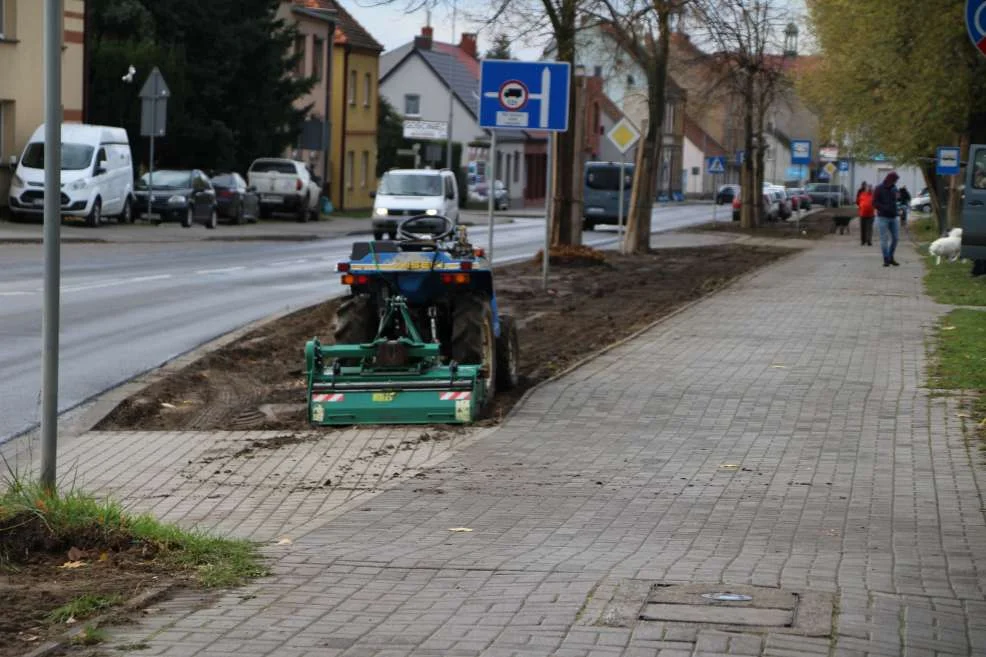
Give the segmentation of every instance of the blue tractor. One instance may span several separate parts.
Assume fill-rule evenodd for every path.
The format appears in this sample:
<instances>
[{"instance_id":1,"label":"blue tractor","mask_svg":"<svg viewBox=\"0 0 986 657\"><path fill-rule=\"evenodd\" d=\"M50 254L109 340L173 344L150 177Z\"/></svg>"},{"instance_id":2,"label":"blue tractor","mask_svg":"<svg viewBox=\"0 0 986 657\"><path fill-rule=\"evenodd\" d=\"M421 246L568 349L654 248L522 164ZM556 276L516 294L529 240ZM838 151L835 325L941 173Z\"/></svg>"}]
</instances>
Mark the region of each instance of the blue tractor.
<instances>
[{"instance_id":1,"label":"blue tractor","mask_svg":"<svg viewBox=\"0 0 986 657\"><path fill-rule=\"evenodd\" d=\"M317 337L305 345L309 420L313 425L394 424L465 424L476 420L499 390L514 388L518 383L518 339L514 319L499 312L490 261L469 243L465 228L440 215L422 215L409 218L398 225L398 240L355 242L349 260L336 265L350 291L338 309L334 327L334 345L322 345Z\"/></svg>"}]
</instances>

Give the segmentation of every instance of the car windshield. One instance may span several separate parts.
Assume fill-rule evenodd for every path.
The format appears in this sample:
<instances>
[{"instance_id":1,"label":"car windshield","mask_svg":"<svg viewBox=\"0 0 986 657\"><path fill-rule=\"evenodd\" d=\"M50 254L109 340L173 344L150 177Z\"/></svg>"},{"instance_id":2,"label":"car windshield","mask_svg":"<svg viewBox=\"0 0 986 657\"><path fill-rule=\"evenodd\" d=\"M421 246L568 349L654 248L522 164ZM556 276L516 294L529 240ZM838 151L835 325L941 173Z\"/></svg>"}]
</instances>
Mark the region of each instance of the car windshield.
<instances>
[{"instance_id":1,"label":"car windshield","mask_svg":"<svg viewBox=\"0 0 986 657\"><path fill-rule=\"evenodd\" d=\"M383 177L378 190L378 194L387 195L412 196L442 196L442 181L440 176L427 174L399 173L388 172Z\"/></svg>"},{"instance_id":2,"label":"car windshield","mask_svg":"<svg viewBox=\"0 0 986 657\"><path fill-rule=\"evenodd\" d=\"M595 190L612 191L618 191L620 187L620 171L619 167L590 167L587 172L585 182L588 187ZM632 185L632 170L626 167L625 174L626 179L624 183L624 188L629 189Z\"/></svg>"},{"instance_id":3,"label":"car windshield","mask_svg":"<svg viewBox=\"0 0 986 657\"><path fill-rule=\"evenodd\" d=\"M813 183L808 185L806 189L810 192L826 192L830 191L828 185L819 183Z\"/></svg>"},{"instance_id":4,"label":"car windshield","mask_svg":"<svg viewBox=\"0 0 986 657\"><path fill-rule=\"evenodd\" d=\"M214 185L227 186L232 187L236 186L236 182L232 174L223 174L215 176L211 179Z\"/></svg>"},{"instance_id":5,"label":"car windshield","mask_svg":"<svg viewBox=\"0 0 986 657\"><path fill-rule=\"evenodd\" d=\"M157 189L182 189L191 187L191 171L177 171L161 170L153 173L153 187ZM147 188L149 184L150 173L142 175L137 184L138 188Z\"/></svg>"},{"instance_id":6,"label":"car windshield","mask_svg":"<svg viewBox=\"0 0 986 657\"><path fill-rule=\"evenodd\" d=\"M84 170L90 166L94 150L92 146L74 143L62 143L61 148L61 170ZM21 162L26 168L43 169L45 165L44 150L44 144L40 142L35 142L28 145Z\"/></svg>"}]
</instances>

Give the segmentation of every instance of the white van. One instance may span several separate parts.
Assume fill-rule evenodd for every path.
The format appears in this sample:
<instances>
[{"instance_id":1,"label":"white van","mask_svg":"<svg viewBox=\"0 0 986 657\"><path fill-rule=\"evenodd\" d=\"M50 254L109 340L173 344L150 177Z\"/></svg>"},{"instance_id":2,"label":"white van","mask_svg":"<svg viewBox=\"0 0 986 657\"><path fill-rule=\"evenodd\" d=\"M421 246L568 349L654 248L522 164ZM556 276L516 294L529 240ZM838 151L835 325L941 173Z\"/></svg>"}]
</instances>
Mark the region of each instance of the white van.
<instances>
[{"instance_id":1,"label":"white van","mask_svg":"<svg viewBox=\"0 0 986 657\"><path fill-rule=\"evenodd\" d=\"M79 124L62 124L61 129L61 204L63 217L83 217L87 225L98 226L105 216L116 216L121 224L133 222L133 164L127 132L124 128ZM9 191L9 207L15 219L43 215L45 150L44 146L45 126L41 125L34 133L25 148L16 168Z\"/></svg>"},{"instance_id":2,"label":"white van","mask_svg":"<svg viewBox=\"0 0 986 657\"><path fill-rule=\"evenodd\" d=\"M392 239L396 238L397 226L403 219L419 215L443 215L458 225L459 213L459 192L454 174L449 170L407 169L394 169L384 173L376 191L371 193L374 199L372 228L375 239L382 239L385 233Z\"/></svg>"}]
</instances>

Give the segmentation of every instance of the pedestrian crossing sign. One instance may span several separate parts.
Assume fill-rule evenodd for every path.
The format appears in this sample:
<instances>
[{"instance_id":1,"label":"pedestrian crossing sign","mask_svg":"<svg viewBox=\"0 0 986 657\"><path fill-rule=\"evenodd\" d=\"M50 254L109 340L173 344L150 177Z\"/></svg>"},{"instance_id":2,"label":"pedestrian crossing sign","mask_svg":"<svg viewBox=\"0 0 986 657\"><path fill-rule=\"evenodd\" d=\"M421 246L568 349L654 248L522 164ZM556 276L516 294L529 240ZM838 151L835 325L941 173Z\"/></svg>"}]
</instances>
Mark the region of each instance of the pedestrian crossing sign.
<instances>
[{"instance_id":1,"label":"pedestrian crossing sign","mask_svg":"<svg viewBox=\"0 0 986 657\"><path fill-rule=\"evenodd\" d=\"M706 158L707 162L706 171L710 174L720 174L725 173L725 158L720 156Z\"/></svg>"}]
</instances>

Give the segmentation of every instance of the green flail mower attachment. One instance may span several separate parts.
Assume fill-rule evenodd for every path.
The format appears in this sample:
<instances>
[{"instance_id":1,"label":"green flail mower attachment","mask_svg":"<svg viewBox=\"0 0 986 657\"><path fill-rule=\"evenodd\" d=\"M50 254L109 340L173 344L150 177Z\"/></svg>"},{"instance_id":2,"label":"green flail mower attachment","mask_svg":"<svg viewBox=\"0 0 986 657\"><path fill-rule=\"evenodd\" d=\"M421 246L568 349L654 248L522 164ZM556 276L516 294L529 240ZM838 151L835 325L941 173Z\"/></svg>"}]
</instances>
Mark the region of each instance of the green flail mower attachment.
<instances>
[{"instance_id":1,"label":"green flail mower attachment","mask_svg":"<svg viewBox=\"0 0 986 657\"><path fill-rule=\"evenodd\" d=\"M377 335L372 343L324 346L316 338L306 343L307 394L308 420L315 425L417 424L465 424L475 420L486 401L486 386L478 365L441 364L439 344L424 342L414 324L404 300L400 296L388 300L387 310L380 322ZM386 332L399 319L407 334L397 339L387 339Z\"/></svg>"}]
</instances>

